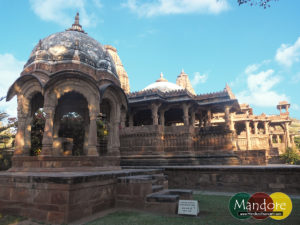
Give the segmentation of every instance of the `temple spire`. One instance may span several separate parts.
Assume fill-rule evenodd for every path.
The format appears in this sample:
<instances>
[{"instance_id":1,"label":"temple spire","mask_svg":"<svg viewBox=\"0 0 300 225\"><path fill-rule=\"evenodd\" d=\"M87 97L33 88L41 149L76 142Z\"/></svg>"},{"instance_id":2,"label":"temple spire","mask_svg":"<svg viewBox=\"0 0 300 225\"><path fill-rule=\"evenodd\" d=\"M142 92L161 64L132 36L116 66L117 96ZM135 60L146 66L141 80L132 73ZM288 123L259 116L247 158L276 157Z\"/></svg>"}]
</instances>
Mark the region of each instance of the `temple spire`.
<instances>
[{"instance_id":1,"label":"temple spire","mask_svg":"<svg viewBox=\"0 0 300 225\"><path fill-rule=\"evenodd\" d=\"M82 28L82 27L79 23L79 13L77 12L76 14L74 23L73 23L71 28L67 29L67 31L76 31L80 32L85 33L83 29Z\"/></svg>"}]
</instances>

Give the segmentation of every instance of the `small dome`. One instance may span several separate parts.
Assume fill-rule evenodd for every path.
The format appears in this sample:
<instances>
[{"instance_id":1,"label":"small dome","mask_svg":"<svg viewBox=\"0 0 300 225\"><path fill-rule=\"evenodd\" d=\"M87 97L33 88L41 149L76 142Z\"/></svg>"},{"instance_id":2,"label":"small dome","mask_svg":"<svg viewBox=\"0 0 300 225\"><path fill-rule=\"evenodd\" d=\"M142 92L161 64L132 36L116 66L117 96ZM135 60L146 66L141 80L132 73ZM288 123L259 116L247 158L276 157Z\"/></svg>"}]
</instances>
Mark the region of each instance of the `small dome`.
<instances>
[{"instance_id":1,"label":"small dome","mask_svg":"<svg viewBox=\"0 0 300 225\"><path fill-rule=\"evenodd\" d=\"M92 67L101 70L105 70L113 74L117 78L118 78L115 66L113 61L110 55L102 45L97 41L86 34L79 23L79 15L77 14L75 18L75 23L67 31L55 33L39 41L39 42L32 51L29 59L25 65L24 68L36 62L58 63L66 61L79 61Z\"/></svg>"},{"instance_id":2,"label":"small dome","mask_svg":"<svg viewBox=\"0 0 300 225\"><path fill-rule=\"evenodd\" d=\"M167 92L179 90L183 90L185 89L176 84L169 82L164 78L163 79L163 74L161 73L160 77L156 82L149 85L141 91L150 90L158 89L162 92Z\"/></svg>"}]
</instances>

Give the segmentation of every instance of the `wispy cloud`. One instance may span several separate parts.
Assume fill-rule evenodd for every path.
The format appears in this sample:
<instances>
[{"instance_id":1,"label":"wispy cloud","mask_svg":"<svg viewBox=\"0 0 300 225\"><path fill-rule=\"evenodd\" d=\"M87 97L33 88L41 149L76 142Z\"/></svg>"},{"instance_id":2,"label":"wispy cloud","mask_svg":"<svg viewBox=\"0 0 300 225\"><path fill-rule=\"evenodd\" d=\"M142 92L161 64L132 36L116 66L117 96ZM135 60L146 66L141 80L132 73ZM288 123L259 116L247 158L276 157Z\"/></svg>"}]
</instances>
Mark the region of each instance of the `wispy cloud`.
<instances>
[{"instance_id":1,"label":"wispy cloud","mask_svg":"<svg viewBox=\"0 0 300 225\"><path fill-rule=\"evenodd\" d=\"M299 105L294 103L294 104L291 105L291 109L294 110L299 111L300 109Z\"/></svg>"},{"instance_id":2,"label":"wispy cloud","mask_svg":"<svg viewBox=\"0 0 300 225\"><path fill-rule=\"evenodd\" d=\"M19 76L25 62L19 60L15 58L12 54L6 54L0 54L0 72L1 76L0 83L0 96L6 96L8 89ZM17 105L16 98L15 98L9 102L5 102L3 99L0 103L0 110L5 112L12 116L16 116L17 114Z\"/></svg>"},{"instance_id":3,"label":"wispy cloud","mask_svg":"<svg viewBox=\"0 0 300 225\"><path fill-rule=\"evenodd\" d=\"M292 80L291 78L292 83L299 83L300 81L300 73L299 71L296 75L292 76Z\"/></svg>"},{"instance_id":4,"label":"wispy cloud","mask_svg":"<svg viewBox=\"0 0 300 225\"><path fill-rule=\"evenodd\" d=\"M240 103L248 103L252 105L266 107L274 107L279 101L288 100L288 97L284 94L280 94L275 91L274 88L280 81L281 79L280 77L274 74L275 71L271 69L260 71L255 71L248 69L252 67L247 67L245 71L247 76L247 89L241 92L236 95Z\"/></svg>"},{"instance_id":5,"label":"wispy cloud","mask_svg":"<svg viewBox=\"0 0 300 225\"><path fill-rule=\"evenodd\" d=\"M136 13L140 16L145 17L150 17L159 15L180 14L196 13L209 14L218 14L229 9L229 5L227 0L155 0L148 2L133 0L127 0L127 2L123 5L128 8L133 12Z\"/></svg>"},{"instance_id":6,"label":"wispy cloud","mask_svg":"<svg viewBox=\"0 0 300 225\"><path fill-rule=\"evenodd\" d=\"M277 50L275 58L278 63L288 67L291 67L294 63L299 62L300 52L300 36L295 43L293 45L283 44Z\"/></svg>"},{"instance_id":7,"label":"wispy cloud","mask_svg":"<svg viewBox=\"0 0 300 225\"><path fill-rule=\"evenodd\" d=\"M195 72L194 75L193 79L191 81L192 86L194 87L201 83L205 83L207 81L208 77L208 75L206 73L202 74L199 73L201 72Z\"/></svg>"},{"instance_id":8,"label":"wispy cloud","mask_svg":"<svg viewBox=\"0 0 300 225\"><path fill-rule=\"evenodd\" d=\"M138 35L139 38L144 38L152 35L156 33L158 31L154 29L149 29L147 30L146 30Z\"/></svg>"},{"instance_id":9,"label":"wispy cloud","mask_svg":"<svg viewBox=\"0 0 300 225\"><path fill-rule=\"evenodd\" d=\"M87 27L91 26L95 26L95 14L88 12L86 8L88 3L98 8L100 8L103 6L99 0L95 0L87 2L86 0L30 0L31 7L35 14L45 21L49 21L54 22L60 25L65 27L69 26L73 23L76 10L80 12L80 22L82 25Z\"/></svg>"}]
</instances>

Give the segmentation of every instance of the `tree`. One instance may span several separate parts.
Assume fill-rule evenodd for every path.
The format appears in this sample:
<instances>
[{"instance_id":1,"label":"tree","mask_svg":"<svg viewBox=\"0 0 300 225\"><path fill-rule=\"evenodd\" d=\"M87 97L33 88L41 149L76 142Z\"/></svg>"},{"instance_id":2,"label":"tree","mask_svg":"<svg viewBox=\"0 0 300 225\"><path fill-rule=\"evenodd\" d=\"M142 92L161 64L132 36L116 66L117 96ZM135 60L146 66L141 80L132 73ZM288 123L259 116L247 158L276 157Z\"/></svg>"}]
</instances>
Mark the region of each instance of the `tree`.
<instances>
[{"instance_id":1,"label":"tree","mask_svg":"<svg viewBox=\"0 0 300 225\"><path fill-rule=\"evenodd\" d=\"M277 0L237 0L238 4L241 5L246 4L250 4L250 6L256 6L263 7L265 9L269 7L270 7L270 2L275 1L279 1Z\"/></svg>"},{"instance_id":2,"label":"tree","mask_svg":"<svg viewBox=\"0 0 300 225\"><path fill-rule=\"evenodd\" d=\"M11 165L11 161L12 153L11 151L6 151L8 147L12 147L13 145L15 135L16 125L16 118L8 118L8 114L4 112L0 112L0 170L4 170L8 169ZM4 126L3 122L6 118L7 120L7 124L5 125Z\"/></svg>"},{"instance_id":3,"label":"tree","mask_svg":"<svg viewBox=\"0 0 300 225\"><path fill-rule=\"evenodd\" d=\"M298 149L294 149L289 147L285 150L287 151L281 155L280 154L280 158L286 162L286 163L291 164L295 164L300 160L299 151Z\"/></svg>"}]
</instances>

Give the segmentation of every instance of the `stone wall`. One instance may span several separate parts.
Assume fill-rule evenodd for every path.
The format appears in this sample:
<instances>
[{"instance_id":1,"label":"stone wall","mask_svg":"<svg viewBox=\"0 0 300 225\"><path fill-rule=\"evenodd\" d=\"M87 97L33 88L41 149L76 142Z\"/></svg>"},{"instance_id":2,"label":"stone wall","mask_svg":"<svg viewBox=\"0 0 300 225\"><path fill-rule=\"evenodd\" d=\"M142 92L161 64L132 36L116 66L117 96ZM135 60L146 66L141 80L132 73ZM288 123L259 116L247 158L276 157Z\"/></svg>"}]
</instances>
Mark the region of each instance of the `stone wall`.
<instances>
[{"instance_id":1,"label":"stone wall","mask_svg":"<svg viewBox=\"0 0 300 225\"><path fill-rule=\"evenodd\" d=\"M118 177L144 174L150 174L161 173L161 170L125 170L121 171L93 172L60 173L50 172L40 173L42 172L0 172L0 212L4 214L10 214L22 216L52 224L65 224L96 213L106 209L114 207L117 195L116 190Z\"/></svg>"},{"instance_id":2,"label":"stone wall","mask_svg":"<svg viewBox=\"0 0 300 225\"><path fill-rule=\"evenodd\" d=\"M168 175L169 188L186 188L207 191L236 192L282 192L290 194L300 194L300 166L293 166L283 165L281 166L196 166L192 167L184 166L173 166L165 167L165 174Z\"/></svg>"},{"instance_id":3,"label":"stone wall","mask_svg":"<svg viewBox=\"0 0 300 225\"><path fill-rule=\"evenodd\" d=\"M240 151L236 151L234 152L239 158L241 164L244 165L265 165L267 162L267 151L265 150L244 150Z\"/></svg>"},{"instance_id":4,"label":"stone wall","mask_svg":"<svg viewBox=\"0 0 300 225\"><path fill-rule=\"evenodd\" d=\"M197 154L206 153L208 149L213 151L211 153L217 154L218 152L213 150L232 150L232 133L224 133L204 132L200 133L198 129L191 126L172 126L150 125L146 125L144 126L124 127L120 132L120 136L121 146L120 150L122 156L135 155L158 154L162 152L166 152L169 154L176 154L180 152L190 153L197 152Z\"/></svg>"}]
</instances>

